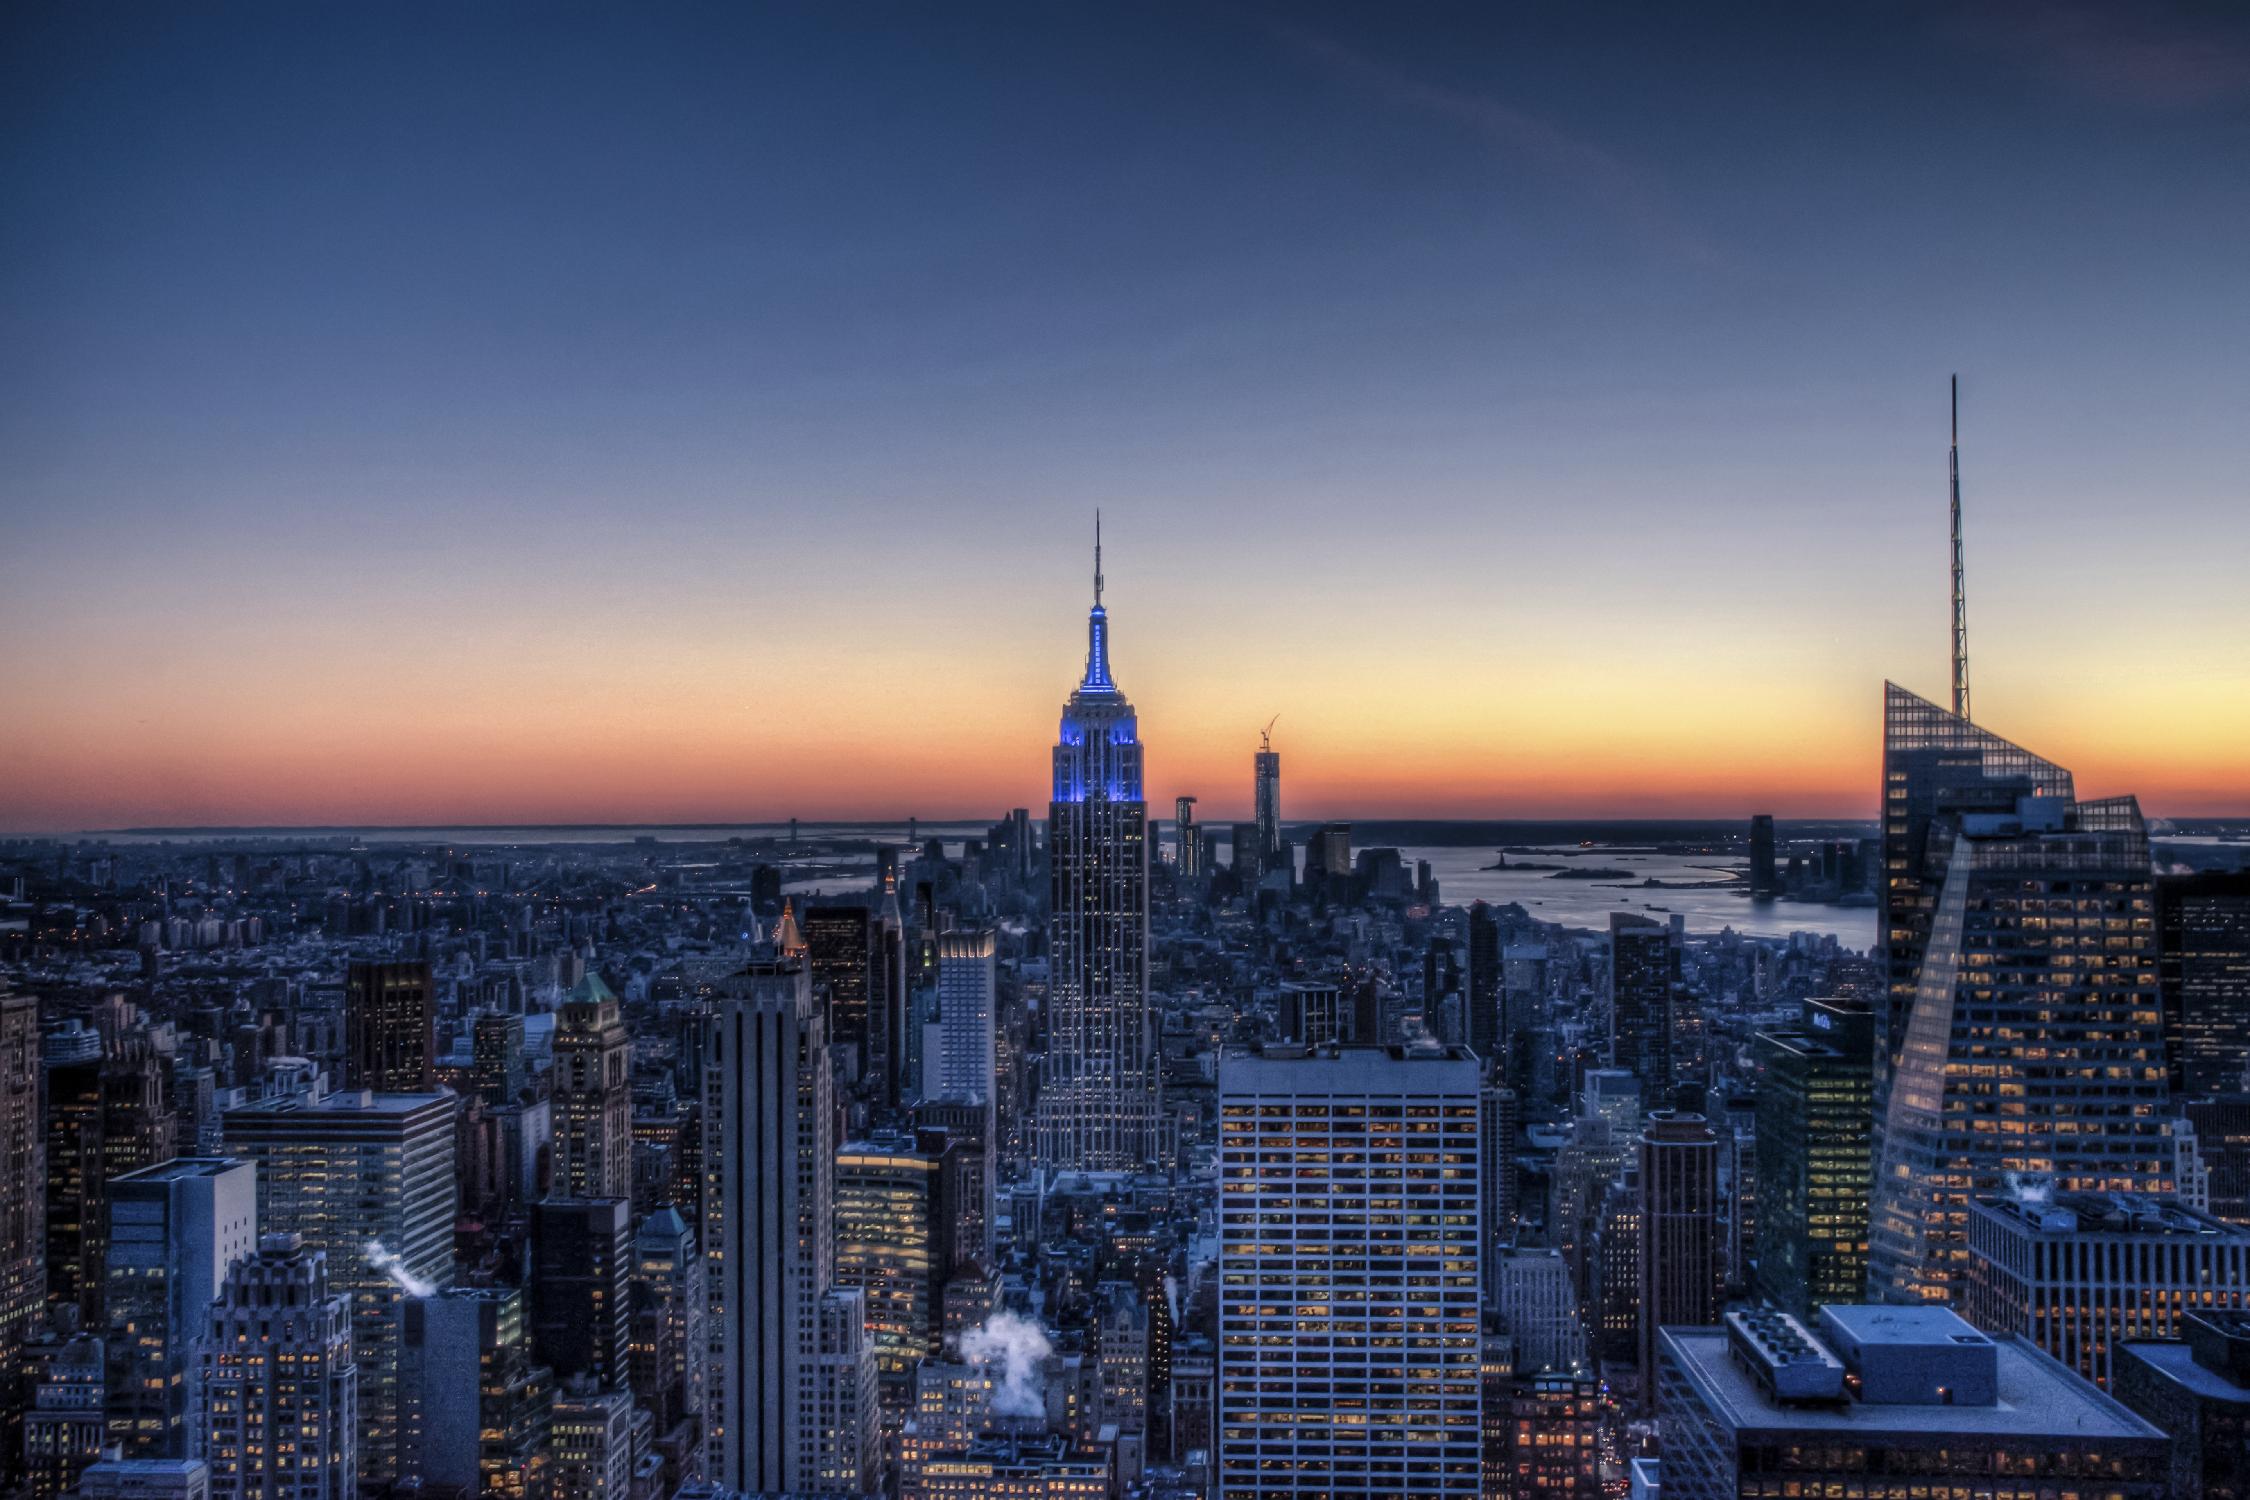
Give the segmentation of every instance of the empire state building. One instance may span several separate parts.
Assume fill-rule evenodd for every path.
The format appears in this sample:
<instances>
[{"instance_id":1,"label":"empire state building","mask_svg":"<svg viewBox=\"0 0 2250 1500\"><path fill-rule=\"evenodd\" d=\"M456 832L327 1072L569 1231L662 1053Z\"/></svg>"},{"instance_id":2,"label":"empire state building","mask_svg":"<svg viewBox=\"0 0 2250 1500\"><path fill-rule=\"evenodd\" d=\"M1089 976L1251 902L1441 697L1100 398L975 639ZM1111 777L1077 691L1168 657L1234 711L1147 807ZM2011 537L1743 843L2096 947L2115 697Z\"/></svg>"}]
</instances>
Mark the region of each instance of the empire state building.
<instances>
[{"instance_id":1,"label":"empire state building","mask_svg":"<svg viewBox=\"0 0 2250 1500\"><path fill-rule=\"evenodd\" d=\"M1148 843L1142 757L1134 711L1113 680L1109 664L1097 518L1094 591L1085 674L1065 705L1054 751L1049 827L1051 877L1050 960L1047 1037L1036 1115L1036 1162L1044 1172L1137 1169L1154 1160L1160 1104L1147 990L1149 938Z\"/></svg>"}]
</instances>

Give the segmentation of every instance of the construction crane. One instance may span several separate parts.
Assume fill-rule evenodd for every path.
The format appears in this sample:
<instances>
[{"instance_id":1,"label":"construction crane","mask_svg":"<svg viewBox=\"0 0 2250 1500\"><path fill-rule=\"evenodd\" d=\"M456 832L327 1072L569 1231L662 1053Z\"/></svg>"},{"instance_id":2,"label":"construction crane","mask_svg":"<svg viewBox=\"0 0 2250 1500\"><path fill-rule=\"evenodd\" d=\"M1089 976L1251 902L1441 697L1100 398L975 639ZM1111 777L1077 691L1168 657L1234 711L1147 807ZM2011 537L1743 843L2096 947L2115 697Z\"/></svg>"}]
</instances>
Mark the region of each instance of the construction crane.
<instances>
[{"instance_id":1,"label":"construction crane","mask_svg":"<svg viewBox=\"0 0 2250 1500\"><path fill-rule=\"evenodd\" d=\"M1261 731L1261 751L1271 752L1271 744L1270 737L1271 731L1279 716L1278 712Z\"/></svg>"}]
</instances>

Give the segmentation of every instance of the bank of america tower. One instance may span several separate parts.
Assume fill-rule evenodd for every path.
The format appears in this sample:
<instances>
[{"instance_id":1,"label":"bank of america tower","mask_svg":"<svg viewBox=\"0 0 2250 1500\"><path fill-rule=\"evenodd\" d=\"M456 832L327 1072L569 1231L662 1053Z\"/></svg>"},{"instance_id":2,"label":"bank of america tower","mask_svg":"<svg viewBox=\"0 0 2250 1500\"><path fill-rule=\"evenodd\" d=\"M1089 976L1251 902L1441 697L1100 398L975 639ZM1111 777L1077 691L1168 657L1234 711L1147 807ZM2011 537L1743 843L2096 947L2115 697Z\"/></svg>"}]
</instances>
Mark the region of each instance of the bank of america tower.
<instances>
[{"instance_id":1,"label":"bank of america tower","mask_svg":"<svg viewBox=\"0 0 2250 1500\"><path fill-rule=\"evenodd\" d=\"M1149 936L1148 831L1141 746L1134 711L1111 676L1097 518L1094 591L1085 674L1065 705L1054 751L1049 826L1051 890L1047 1040L1036 1113L1036 1163L1046 1172L1138 1169L1154 1160L1160 1106L1147 989Z\"/></svg>"}]
</instances>

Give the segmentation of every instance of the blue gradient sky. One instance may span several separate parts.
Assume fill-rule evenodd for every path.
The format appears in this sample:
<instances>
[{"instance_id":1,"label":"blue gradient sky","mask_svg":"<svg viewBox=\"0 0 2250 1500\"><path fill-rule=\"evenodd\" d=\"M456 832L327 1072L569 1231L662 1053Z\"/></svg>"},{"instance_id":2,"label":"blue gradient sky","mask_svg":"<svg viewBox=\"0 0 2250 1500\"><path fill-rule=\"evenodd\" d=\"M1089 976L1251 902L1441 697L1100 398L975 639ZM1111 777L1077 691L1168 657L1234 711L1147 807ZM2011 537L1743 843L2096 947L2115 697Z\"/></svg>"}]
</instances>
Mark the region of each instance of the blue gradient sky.
<instances>
[{"instance_id":1,"label":"blue gradient sky","mask_svg":"<svg viewBox=\"0 0 2250 1500\"><path fill-rule=\"evenodd\" d=\"M1142 709L1153 795L1196 790L1214 815L1245 801L1254 728L1278 709L1298 812L1871 812L1878 681L1944 683L1944 378L1961 369L1979 717L2160 811L2250 813L2250 20L2237 7L533 7L12 6L0 25L0 760L0 829L186 821L951 814L1035 800L1055 711L1079 665L1089 510L1106 508L1118 675Z\"/></svg>"}]
</instances>

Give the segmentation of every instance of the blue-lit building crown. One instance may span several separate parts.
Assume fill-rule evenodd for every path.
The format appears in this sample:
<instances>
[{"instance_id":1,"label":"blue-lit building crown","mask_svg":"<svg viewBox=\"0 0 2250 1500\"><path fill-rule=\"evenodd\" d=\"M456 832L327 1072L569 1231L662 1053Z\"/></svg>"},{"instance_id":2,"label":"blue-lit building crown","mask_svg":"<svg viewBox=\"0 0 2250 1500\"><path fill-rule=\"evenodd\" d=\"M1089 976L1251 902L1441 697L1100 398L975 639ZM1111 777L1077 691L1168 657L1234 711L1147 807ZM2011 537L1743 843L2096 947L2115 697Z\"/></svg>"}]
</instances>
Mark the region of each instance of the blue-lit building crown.
<instances>
[{"instance_id":1,"label":"blue-lit building crown","mask_svg":"<svg viewBox=\"0 0 2250 1500\"><path fill-rule=\"evenodd\" d=\"M1089 801L1136 802L1143 800L1142 758L1134 711L1117 686L1109 664L1106 610L1097 602L1090 611L1088 653L1084 675L1064 707L1054 754L1053 802L1078 803Z\"/></svg>"}]
</instances>

